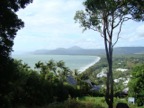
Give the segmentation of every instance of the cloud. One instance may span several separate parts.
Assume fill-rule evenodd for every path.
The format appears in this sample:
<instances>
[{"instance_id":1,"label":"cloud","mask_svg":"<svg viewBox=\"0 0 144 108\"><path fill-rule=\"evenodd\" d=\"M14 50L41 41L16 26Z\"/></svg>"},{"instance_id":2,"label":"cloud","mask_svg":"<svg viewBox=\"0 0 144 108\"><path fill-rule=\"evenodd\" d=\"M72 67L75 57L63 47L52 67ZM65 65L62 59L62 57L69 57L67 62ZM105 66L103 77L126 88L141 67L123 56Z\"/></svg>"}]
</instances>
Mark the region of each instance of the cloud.
<instances>
[{"instance_id":1,"label":"cloud","mask_svg":"<svg viewBox=\"0 0 144 108\"><path fill-rule=\"evenodd\" d=\"M45 33L45 35L50 34L67 34L76 33L78 28L79 27L75 25L73 18L76 11L82 8L82 1L74 0L67 0L69 1L61 0L52 0L46 1L48 0L44 0L38 1L40 0L35 0L34 3L27 7L26 10L23 10L18 13L19 17L20 17L24 20L25 24L25 28L21 31L24 33L28 32L31 33L33 32L39 34Z\"/></svg>"},{"instance_id":2,"label":"cloud","mask_svg":"<svg viewBox=\"0 0 144 108\"><path fill-rule=\"evenodd\" d=\"M144 25L139 25L141 26L136 27L134 31L132 31L128 37L128 39L130 42L134 42L140 40L144 40Z\"/></svg>"},{"instance_id":3,"label":"cloud","mask_svg":"<svg viewBox=\"0 0 144 108\"><path fill-rule=\"evenodd\" d=\"M82 6L82 5L80 1L72 0L67 1L67 2L63 0L42 0L41 2L37 0L33 2L33 4L24 10L18 13L19 15L23 17L23 19L27 25L33 26L34 24L37 27L41 27L56 26L61 24L65 24L65 22L71 23L75 22L73 20L74 15L76 11L77 10L83 7ZM30 13L27 13L28 12Z\"/></svg>"},{"instance_id":4,"label":"cloud","mask_svg":"<svg viewBox=\"0 0 144 108\"><path fill-rule=\"evenodd\" d=\"M103 43L99 43L95 40L97 39L93 40L89 39L91 40L88 39L80 39L82 40L78 40L75 45L77 46L81 46L82 48L95 49L103 48Z\"/></svg>"},{"instance_id":5,"label":"cloud","mask_svg":"<svg viewBox=\"0 0 144 108\"><path fill-rule=\"evenodd\" d=\"M117 44L121 46L135 46L140 45L141 41L143 41L144 37L143 39L144 31L143 32L144 28L144 24L140 22L136 22L132 20L125 22L122 27L122 30L120 34L120 38ZM116 32L114 35L116 36ZM115 39L117 38L113 39L113 40L117 40ZM143 46L142 44L141 46Z\"/></svg>"},{"instance_id":6,"label":"cloud","mask_svg":"<svg viewBox=\"0 0 144 108\"><path fill-rule=\"evenodd\" d=\"M144 25L140 25L142 26L139 26L136 30L137 35L140 37L144 38Z\"/></svg>"},{"instance_id":7,"label":"cloud","mask_svg":"<svg viewBox=\"0 0 144 108\"><path fill-rule=\"evenodd\" d=\"M75 22L73 18L77 10L85 9L84 8L82 4L83 0L34 0L33 4L28 5L28 7L23 10L21 10L17 13L20 18L25 22L25 27L21 30L19 31L17 36L15 40L14 50L20 50L20 49L28 51L32 50L41 49L53 49L58 47L62 47L67 48L76 45L85 48L104 48L103 42L103 38L98 33L91 30L88 30L83 33L82 32L82 28L79 27L79 24L75 24ZM143 38L144 31L143 33L144 26L143 23L138 23L131 21L129 22L125 23L122 29L121 37L120 41L118 45L120 45L124 42L126 46L129 43L138 41ZM140 38L138 38L139 35Z\"/></svg>"},{"instance_id":8,"label":"cloud","mask_svg":"<svg viewBox=\"0 0 144 108\"><path fill-rule=\"evenodd\" d=\"M24 29L20 30L15 40L14 50L15 49L20 49L20 47L25 47L22 49L26 49L29 48L28 45L31 46L31 50L32 49L32 45L34 45L37 44L36 47L33 46L33 49L37 48L41 48L43 46L52 46L52 48L59 47L61 45L65 46L61 43L70 42L74 38L79 38L74 35L78 36L78 34L81 34L81 29L74 23L74 19L73 18L75 14L76 10L83 9L82 2L83 1L75 0L33 0L35 1L26 8L27 9L22 10L17 13L20 18L25 22L25 26ZM21 44L21 43L25 44L25 46Z\"/></svg>"},{"instance_id":9,"label":"cloud","mask_svg":"<svg viewBox=\"0 0 144 108\"><path fill-rule=\"evenodd\" d=\"M131 22L126 23L122 29L123 29L121 35L121 37L116 45L117 47L122 46L122 47L127 46L143 46L144 36L143 37L144 31L143 33L144 27L143 23L139 22L129 21Z\"/></svg>"}]
</instances>

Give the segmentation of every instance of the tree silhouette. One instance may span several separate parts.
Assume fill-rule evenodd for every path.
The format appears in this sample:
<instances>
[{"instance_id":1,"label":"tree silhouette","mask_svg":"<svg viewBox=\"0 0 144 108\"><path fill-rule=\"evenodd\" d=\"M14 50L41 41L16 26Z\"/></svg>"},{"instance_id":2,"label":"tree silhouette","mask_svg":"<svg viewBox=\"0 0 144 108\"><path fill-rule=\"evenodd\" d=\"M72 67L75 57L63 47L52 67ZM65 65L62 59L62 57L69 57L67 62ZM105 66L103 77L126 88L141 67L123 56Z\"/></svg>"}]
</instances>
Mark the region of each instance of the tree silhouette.
<instances>
[{"instance_id":1,"label":"tree silhouette","mask_svg":"<svg viewBox=\"0 0 144 108\"><path fill-rule=\"evenodd\" d=\"M23 26L24 28L24 22L20 19L18 17L16 13L19 9L23 9L30 3L32 3L32 0L0 0L0 88L4 88L0 90L0 107L2 108L6 108L11 107L9 103L11 103L11 97L9 96L10 92L11 88L12 89L10 84L15 80L11 80L16 77L16 72L18 71L16 71L13 66L12 68L13 62L14 61L10 58L10 54L12 50L13 42L18 30L20 30ZM27 67L26 64L24 67L28 68Z\"/></svg>"},{"instance_id":2,"label":"tree silhouette","mask_svg":"<svg viewBox=\"0 0 144 108\"><path fill-rule=\"evenodd\" d=\"M30 3L33 1L31 0L1 0L0 3L0 57L8 57L11 51L12 51L13 41L16 35L17 31L23 27L24 27L24 22L20 19L18 17L16 13L19 9L24 8Z\"/></svg>"}]
</instances>

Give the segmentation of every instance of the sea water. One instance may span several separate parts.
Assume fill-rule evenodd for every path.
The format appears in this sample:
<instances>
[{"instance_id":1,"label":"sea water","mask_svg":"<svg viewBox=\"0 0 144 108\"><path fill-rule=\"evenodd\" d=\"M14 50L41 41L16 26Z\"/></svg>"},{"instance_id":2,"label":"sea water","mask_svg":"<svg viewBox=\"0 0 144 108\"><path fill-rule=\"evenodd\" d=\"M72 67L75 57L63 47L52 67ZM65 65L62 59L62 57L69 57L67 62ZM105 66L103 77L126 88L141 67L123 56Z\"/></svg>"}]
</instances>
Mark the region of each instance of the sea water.
<instances>
[{"instance_id":1,"label":"sea water","mask_svg":"<svg viewBox=\"0 0 144 108\"><path fill-rule=\"evenodd\" d=\"M80 55L38 55L26 54L23 54L19 55L12 55L13 58L20 60L24 61L22 62L27 64L32 68L34 68L36 62L37 63L39 61L41 61L45 63L46 62L47 62L52 59L53 60L57 62L61 60L65 62L65 65L71 69L72 70L76 69L80 71L83 71L94 64L99 61L100 58L97 56Z\"/></svg>"}]
</instances>

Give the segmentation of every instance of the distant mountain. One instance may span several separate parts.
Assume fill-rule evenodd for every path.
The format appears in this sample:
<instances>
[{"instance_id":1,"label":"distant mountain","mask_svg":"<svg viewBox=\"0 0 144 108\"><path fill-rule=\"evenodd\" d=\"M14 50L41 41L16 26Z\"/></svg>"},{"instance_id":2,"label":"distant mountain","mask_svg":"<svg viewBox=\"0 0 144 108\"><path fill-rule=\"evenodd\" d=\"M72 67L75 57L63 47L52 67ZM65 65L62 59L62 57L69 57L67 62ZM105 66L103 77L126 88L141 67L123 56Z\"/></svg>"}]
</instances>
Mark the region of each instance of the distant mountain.
<instances>
[{"instance_id":1,"label":"distant mountain","mask_svg":"<svg viewBox=\"0 0 144 108\"><path fill-rule=\"evenodd\" d=\"M73 46L73 47L68 48L68 50L82 50L82 48L77 46Z\"/></svg>"},{"instance_id":2,"label":"distant mountain","mask_svg":"<svg viewBox=\"0 0 144 108\"><path fill-rule=\"evenodd\" d=\"M144 47L116 47L118 48L114 48L114 54L144 54Z\"/></svg>"},{"instance_id":3,"label":"distant mountain","mask_svg":"<svg viewBox=\"0 0 144 108\"><path fill-rule=\"evenodd\" d=\"M105 50L103 49L85 49L75 46L67 49L63 48L59 48L52 50L47 50L45 49L41 50L37 50L32 53L35 54L41 54L56 55L101 55L105 54ZM118 48L114 48L114 54L117 54L115 55L120 54L139 54L143 53L144 55L144 47L116 47Z\"/></svg>"}]
</instances>

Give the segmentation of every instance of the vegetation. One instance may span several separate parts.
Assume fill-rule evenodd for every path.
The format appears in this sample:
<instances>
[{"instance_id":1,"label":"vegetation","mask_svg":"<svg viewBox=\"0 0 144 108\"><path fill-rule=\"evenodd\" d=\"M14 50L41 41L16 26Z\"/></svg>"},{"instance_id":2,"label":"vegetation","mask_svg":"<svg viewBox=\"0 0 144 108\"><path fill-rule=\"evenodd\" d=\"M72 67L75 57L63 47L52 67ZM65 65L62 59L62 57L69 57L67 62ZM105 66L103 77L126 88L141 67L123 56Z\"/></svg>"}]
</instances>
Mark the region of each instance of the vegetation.
<instances>
[{"instance_id":1,"label":"vegetation","mask_svg":"<svg viewBox=\"0 0 144 108\"><path fill-rule=\"evenodd\" d=\"M89 16L88 20L84 13L80 11L76 13L76 19L80 20L82 25L87 29L93 29L100 32L102 37L104 37L104 40L106 48L106 58L101 57L101 61L97 64L91 67L81 74L80 75L76 69L73 73L68 67L66 67L63 61L56 62L52 60L48 61L47 63L39 62L35 64L35 69L31 69L27 64L23 64L21 60L15 60L10 57L10 52L11 54L14 39L18 30L24 27L24 23L15 13L20 10L18 9L25 8L30 2L31 4L32 0L1 0L0 3L0 108L7 108L32 107L41 107L45 106L49 108L62 108L81 107L86 108L90 107L93 108L107 108L106 102L107 104L108 102L109 108L113 106L113 78L112 67L114 71L114 78L117 79L125 76L125 79L130 78L132 70L132 79L130 83L130 88L132 87L131 91L131 95L137 97L137 103L141 105L143 104L143 97L139 96L143 95L143 68L144 60L143 55L127 56L128 57L123 56L115 57L112 62L113 48L118 39L122 24L125 20L125 14L131 14L133 19L138 20L143 20L143 1L141 0L137 2L133 0L130 2L126 0L119 1L107 0L104 2L101 0L96 1L92 0L87 0L84 5L86 6L86 11ZM126 86L122 86L124 82L119 82L114 85L115 94L122 91ZM118 36L116 42L112 43L113 30L120 25ZM107 76L108 80L104 77L96 77L104 68L106 72L109 72ZM115 70L120 67L128 69L126 72L122 72ZM101 84L101 89L93 90L92 86L96 86ZM107 89L106 101L104 100L105 88ZM116 25L115 19L120 18ZM115 97L116 103L120 100ZM113 61L113 67L111 66ZM135 108L137 106L131 106ZM135 65L140 65L136 67ZM131 70L134 66L135 68ZM114 102L114 107L116 104ZM108 62L105 61L108 60Z\"/></svg>"},{"instance_id":2,"label":"vegetation","mask_svg":"<svg viewBox=\"0 0 144 108\"><path fill-rule=\"evenodd\" d=\"M2 87L1 91L3 91L3 93L1 93L1 107L4 108L14 107L14 108L18 105L34 106L35 105L43 105L56 101L62 101L66 99L67 99L68 95L70 95L74 92L74 88L71 86L67 84L64 85L63 82L60 77L64 77L64 75L55 76L52 66L51 68L51 64L54 63L51 61L46 64L41 64L39 71L40 71L40 74L36 71L29 68L26 64L22 64L21 61L19 61L11 60L11 62L8 67L7 72L9 72L9 76L4 80L9 81ZM61 73L63 73L66 71L62 70ZM46 68L46 65L50 65L48 66ZM70 89L71 91L68 90Z\"/></svg>"},{"instance_id":3,"label":"vegetation","mask_svg":"<svg viewBox=\"0 0 144 108\"><path fill-rule=\"evenodd\" d=\"M113 49L114 45L118 42L123 23L128 20L134 18L132 19L137 19L142 20L143 18L143 5L140 4L140 2L130 1L130 2L126 0L116 0L118 1L112 0L96 0L98 1L92 0L87 0L84 2L83 3L85 7L85 11L77 11L75 16L74 19L81 24L79 25L84 28L84 30L90 29L100 33L100 36L103 37L104 44L105 48L106 55L108 68L106 82L106 93L105 98L109 108L112 108L113 106L113 92L114 94L113 87L113 69L112 71L113 63ZM118 31L115 38L114 37L114 32L116 28ZM132 16L128 15L131 14Z\"/></svg>"},{"instance_id":4,"label":"vegetation","mask_svg":"<svg viewBox=\"0 0 144 108\"><path fill-rule=\"evenodd\" d=\"M129 91L131 96L135 97L136 99L137 104L140 106L144 105L144 88L143 90L144 86L144 79L143 81L144 77L144 64L140 65L138 65L132 69L132 74L131 81L129 83L130 91Z\"/></svg>"},{"instance_id":5,"label":"vegetation","mask_svg":"<svg viewBox=\"0 0 144 108\"><path fill-rule=\"evenodd\" d=\"M69 97L74 98L84 96L89 94L90 95L95 95L99 93L95 92L97 93L90 92L90 86L86 83L80 80L78 76L77 75L77 71L73 72L65 66L64 62L63 61L55 62L51 60L46 63L39 62L35 64L35 68L33 71L27 64L23 64L22 61L18 61L16 60L10 59L9 63L7 66L6 71L8 75L5 79L5 75L3 81L7 81L2 86L1 92L0 94L1 98L1 102L0 107L3 108L14 108L18 106L42 106L55 102L62 102L68 99ZM71 76L72 79L68 79L69 77L67 76ZM74 83L73 84L73 79L76 82Z\"/></svg>"},{"instance_id":6,"label":"vegetation","mask_svg":"<svg viewBox=\"0 0 144 108\"><path fill-rule=\"evenodd\" d=\"M24 22L20 19L18 17L16 13L16 12L20 10L18 9L25 8L30 2L31 4L32 0L14 0L16 1L12 0L1 0L0 3L0 17L1 15L0 20L0 59L2 59L4 57L8 57L10 52L12 51L13 41L16 35L17 31L23 27L24 27Z\"/></svg>"},{"instance_id":7,"label":"vegetation","mask_svg":"<svg viewBox=\"0 0 144 108\"><path fill-rule=\"evenodd\" d=\"M85 102L83 102L81 97L87 96L96 97L96 99L99 97L103 98L105 93L105 88L106 78L104 77L100 77L98 78L97 76L102 70L107 68L107 64L106 59L105 57L101 57L101 59L98 63L93 66L89 68L84 72L80 74L79 75L77 71L72 72L68 67L66 67L63 61L60 61L56 62L52 60L48 61L47 63L39 62L35 64L35 69L31 69L27 64L23 64L22 61L18 61L16 60L10 59L9 64L7 64L8 68L6 68L7 73L10 74L2 81L6 81L1 90L3 93L1 91L1 103L2 101L1 107L4 108L11 108L19 106L24 106L28 107L37 106L44 106L48 104L51 106L59 107L65 105L67 106L72 104L80 106L87 107L87 103L88 104L92 107L96 106L101 103L89 103L89 101ZM114 72L114 78L117 79L121 77L125 77L125 80L130 77L133 66L134 67L137 65L144 64L144 60L143 55L126 55L124 56L115 56L113 60L114 60L114 64L113 68ZM114 93L116 97L120 97L118 93L120 93L126 86L123 85L123 81L114 84ZM91 87L87 82L86 84L85 80L90 79L93 85L105 85L98 91L91 91ZM73 79L76 80L76 84L74 84L68 81L68 76L72 76ZM116 71L117 68L124 68L129 70L125 72L117 71ZM68 105L69 99L71 99L70 103ZM100 105L102 108L106 106ZM78 98L81 101L77 101Z\"/></svg>"},{"instance_id":8,"label":"vegetation","mask_svg":"<svg viewBox=\"0 0 144 108\"><path fill-rule=\"evenodd\" d=\"M144 15L143 17L144 9L144 4L143 0L137 0L139 1L133 0L129 0L131 1L127 0L122 1L124 2L128 5L126 7L128 12L132 17L133 20L140 21L144 21Z\"/></svg>"},{"instance_id":9,"label":"vegetation","mask_svg":"<svg viewBox=\"0 0 144 108\"><path fill-rule=\"evenodd\" d=\"M98 78L96 74L99 74L103 68L107 68L107 64L106 59L105 57L101 57L101 60L96 64L88 69L84 72L80 74L78 74L76 70L73 72L65 66L64 62L62 61L54 62L56 61L51 60L46 63L39 62L35 64L35 69L31 69L27 64L23 64L22 61L19 61L11 59L6 70L9 74L5 80L7 81L1 90L6 92L1 93L1 99L2 105L1 103L1 108L15 108L19 106L25 106L26 108L30 107L39 106L45 106L49 108L53 107L58 108L67 107L69 108L73 106L81 107L85 107L85 108L89 107L96 108L99 106L99 108L105 108L107 107L106 103L104 104L100 102L105 102L104 97L103 99L105 92L105 88L104 86L98 91L91 91L91 87L87 82L86 84L85 80L90 79L93 85L101 85L105 85L106 80L105 77ZM115 56L114 59L114 66L113 70L122 67L129 70L125 72L118 71L114 71L114 78L126 77L127 79L131 74L131 69L136 66L134 65L144 64L143 55L129 55L125 56ZM116 94L124 89L123 82L119 83L115 83L117 84L114 86L114 93ZM74 84L68 81L68 76L72 76L73 79L76 80L76 84ZM89 96L88 100L89 98L96 97L91 100L96 99L95 101L91 102L84 98L85 96ZM98 102L99 98L101 101ZM116 101L114 105L115 106L117 101Z\"/></svg>"},{"instance_id":10,"label":"vegetation","mask_svg":"<svg viewBox=\"0 0 144 108\"><path fill-rule=\"evenodd\" d=\"M13 92L10 92L13 90L18 87L17 84L17 82L21 82L21 80L19 76L20 74L18 70L17 72L17 68L14 68L15 66L12 59L9 57L12 50L13 42L17 32L19 30L23 27L24 27L24 22L20 19L18 17L16 13L17 12L21 9L25 8L28 4L32 2L32 0L1 0L0 3L0 89L0 107L3 108L3 107L7 108L11 106L10 103L15 100L13 98ZM20 72L23 73L23 72L24 71ZM23 74L22 77L24 77ZM15 103L17 102L12 102Z\"/></svg>"},{"instance_id":11,"label":"vegetation","mask_svg":"<svg viewBox=\"0 0 144 108\"><path fill-rule=\"evenodd\" d=\"M107 105L105 101L104 97L90 97L86 96L84 97L83 97L75 99L70 98L62 103L61 102L59 103L60 102L50 104L42 107L35 106L33 107L29 107L32 108L107 108ZM120 99L114 98L115 102L114 104L114 108L116 107L117 103L126 103L128 102L124 99ZM137 107L137 106L132 104L128 104L130 108L144 108L144 107ZM28 107L21 107L23 106L19 107L20 108L30 108Z\"/></svg>"},{"instance_id":12,"label":"vegetation","mask_svg":"<svg viewBox=\"0 0 144 108\"><path fill-rule=\"evenodd\" d=\"M114 78L118 78L123 77L125 76L130 77L131 73L133 67L135 67L135 65L143 64L144 63L143 59L144 61L143 55L144 57L144 55L135 54L133 55L115 55L113 59L113 66L114 74ZM96 81L97 83L97 80L101 80L97 78L97 74L99 74L102 70L107 68L107 64L106 59L105 57L101 57L100 61L86 70L86 71L82 73L82 77L87 77L91 79L92 81ZM116 69L119 69L117 68L129 69L126 72L116 71ZM102 83L99 84L105 84L105 82L98 81Z\"/></svg>"},{"instance_id":13,"label":"vegetation","mask_svg":"<svg viewBox=\"0 0 144 108\"><path fill-rule=\"evenodd\" d=\"M77 11L75 16L74 19L81 24L79 25L84 28L84 30L90 29L100 33L100 36L103 37L107 61L108 68L106 82L106 93L105 98L109 108L113 108L113 92L114 94L113 85L113 69L112 71L113 63L113 49L114 45L118 42L123 23L128 20L131 19L139 20L143 20L143 7L144 5L142 0L141 0L138 2L137 2L133 0L129 1L130 0L96 0L98 1L92 0L87 0L84 2L83 3L85 7L85 11ZM117 39L114 42L114 35L113 35L116 28L117 28L118 31L115 38Z\"/></svg>"}]
</instances>

